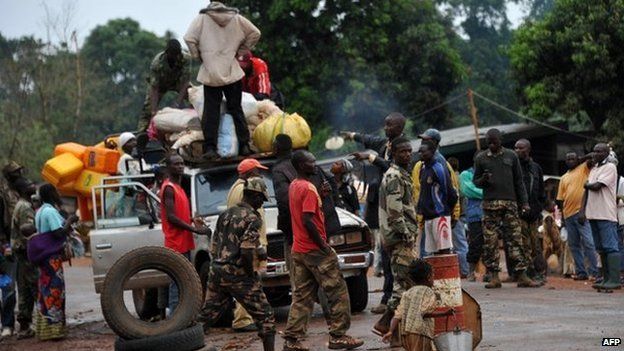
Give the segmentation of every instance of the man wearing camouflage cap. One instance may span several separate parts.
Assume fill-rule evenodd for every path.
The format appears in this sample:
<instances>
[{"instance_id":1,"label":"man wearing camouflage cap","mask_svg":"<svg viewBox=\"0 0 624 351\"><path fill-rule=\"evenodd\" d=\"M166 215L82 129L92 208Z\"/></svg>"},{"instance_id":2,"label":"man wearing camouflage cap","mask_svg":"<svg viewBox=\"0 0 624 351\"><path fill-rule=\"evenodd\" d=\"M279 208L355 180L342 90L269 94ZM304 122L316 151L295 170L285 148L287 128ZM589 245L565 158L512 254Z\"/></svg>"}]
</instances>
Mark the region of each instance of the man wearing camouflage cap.
<instances>
[{"instance_id":1,"label":"man wearing camouflage cap","mask_svg":"<svg viewBox=\"0 0 624 351\"><path fill-rule=\"evenodd\" d=\"M226 204L228 208L234 207L242 201L245 185L247 179L260 176L260 170L268 170L268 168L262 165L257 159L251 158L247 158L240 162L237 168L239 177L232 186L227 196ZM255 331L257 330L253 319L238 302L234 310L234 318L232 322L232 327L234 331L241 332ZM264 225L260 229L260 242L263 252L268 244L266 234L266 227L264 209L261 207L257 210ZM254 259L254 269L266 269L266 260L261 260Z\"/></svg>"},{"instance_id":2,"label":"man wearing camouflage cap","mask_svg":"<svg viewBox=\"0 0 624 351\"><path fill-rule=\"evenodd\" d=\"M205 301L198 320L203 323L205 331L217 321L225 309L231 298L235 298L253 318L258 328L258 333L263 342L264 351L274 351L275 331L275 324L273 311L263 291L259 278L253 269L254 254L260 245L260 232L262 225L262 220L258 210L269 197L266 184L262 178L258 177L247 178L244 186L242 202L228 209L219 216L215 231L212 237L210 252L212 258Z\"/></svg>"}]
</instances>

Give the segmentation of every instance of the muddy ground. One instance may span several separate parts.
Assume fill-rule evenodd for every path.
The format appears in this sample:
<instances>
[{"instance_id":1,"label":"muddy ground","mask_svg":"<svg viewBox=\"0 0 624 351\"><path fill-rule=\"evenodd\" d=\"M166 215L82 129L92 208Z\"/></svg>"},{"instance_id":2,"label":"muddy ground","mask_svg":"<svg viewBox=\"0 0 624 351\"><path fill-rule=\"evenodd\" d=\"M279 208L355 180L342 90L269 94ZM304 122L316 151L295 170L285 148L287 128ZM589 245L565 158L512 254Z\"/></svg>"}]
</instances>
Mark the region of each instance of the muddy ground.
<instances>
[{"instance_id":1,"label":"muddy ground","mask_svg":"<svg viewBox=\"0 0 624 351\"><path fill-rule=\"evenodd\" d=\"M482 283L470 283L462 281L464 288L481 304L483 323L483 340L477 350L562 350L624 350L624 347L601 347L602 337L615 337L624 338L624 294L622 290L609 294L596 293L587 282L579 282L552 276L546 286L536 289L518 289L512 284L504 284L503 288L494 291L484 289ZM68 321L70 325L70 335L66 340L55 342L39 342L34 339L17 341L13 338L0 342L0 351L112 350L115 336L103 320L99 303L99 296L94 292L89 259L74 260L73 267L66 267ZM252 351L261 350L261 345L254 333L234 333L227 329L217 329L205 337L206 343L215 345L222 350L241 350ZM391 350L388 346L381 343L377 337L370 332L370 328L379 316L366 311L353 315L350 333L367 341L361 350ZM307 342L312 350L327 350L327 329L319 308L314 311ZM369 307L374 306L380 299L381 278L369 277ZM284 330L288 307L277 309L278 330ZM281 351L282 339L278 336L276 349Z\"/></svg>"}]
</instances>

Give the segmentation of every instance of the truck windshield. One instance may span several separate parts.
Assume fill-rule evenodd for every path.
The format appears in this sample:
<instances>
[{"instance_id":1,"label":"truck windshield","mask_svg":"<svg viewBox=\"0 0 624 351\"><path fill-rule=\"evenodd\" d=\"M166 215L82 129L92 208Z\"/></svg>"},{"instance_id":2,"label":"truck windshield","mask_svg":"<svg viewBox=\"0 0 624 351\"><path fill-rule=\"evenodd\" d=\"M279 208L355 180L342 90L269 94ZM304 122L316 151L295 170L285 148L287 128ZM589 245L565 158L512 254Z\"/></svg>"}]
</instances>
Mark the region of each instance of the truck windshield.
<instances>
[{"instance_id":1,"label":"truck windshield","mask_svg":"<svg viewBox=\"0 0 624 351\"><path fill-rule=\"evenodd\" d=\"M232 172L207 172L198 174L195 178L197 209L197 213L202 216L219 214L226 209L226 205L227 195L231 187L239 176L234 169ZM267 185L270 198L268 202L265 202L264 207L276 207L274 190L271 178L266 174L262 174Z\"/></svg>"}]
</instances>

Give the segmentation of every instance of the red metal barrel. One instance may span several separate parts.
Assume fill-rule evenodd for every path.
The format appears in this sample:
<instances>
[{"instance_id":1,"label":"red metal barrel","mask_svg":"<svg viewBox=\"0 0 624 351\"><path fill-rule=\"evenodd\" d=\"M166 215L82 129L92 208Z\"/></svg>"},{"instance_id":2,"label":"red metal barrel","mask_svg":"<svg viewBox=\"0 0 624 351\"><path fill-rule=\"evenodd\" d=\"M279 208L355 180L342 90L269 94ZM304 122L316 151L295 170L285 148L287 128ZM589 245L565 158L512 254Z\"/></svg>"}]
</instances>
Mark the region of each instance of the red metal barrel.
<instances>
[{"instance_id":1,"label":"red metal barrel","mask_svg":"<svg viewBox=\"0 0 624 351\"><path fill-rule=\"evenodd\" d=\"M433 289L439 297L438 307L435 312L442 312L446 311L450 308L454 308L456 312L455 317L451 316L439 317L435 318L435 327L434 334L437 335L444 332L453 330L457 324L461 329L465 329L463 300L462 295L461 280L457 255L453 254L448 255L438 255L425 257L424 260L431 264L433 268L434 278L434 284Z\"/></svg>"}]
</instances>

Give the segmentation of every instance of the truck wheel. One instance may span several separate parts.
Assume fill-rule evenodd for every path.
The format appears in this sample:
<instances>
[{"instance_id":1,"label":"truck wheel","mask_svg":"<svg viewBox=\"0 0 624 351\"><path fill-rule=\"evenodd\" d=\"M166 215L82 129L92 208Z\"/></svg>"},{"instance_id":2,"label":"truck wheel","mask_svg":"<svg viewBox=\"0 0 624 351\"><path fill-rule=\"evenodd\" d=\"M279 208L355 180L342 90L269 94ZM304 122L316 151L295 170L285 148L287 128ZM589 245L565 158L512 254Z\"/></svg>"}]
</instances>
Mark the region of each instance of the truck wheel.
<instances>
[{"instance_id":1,"label":"truck wheel","mask_svg":"<svg viewBox=\"0 0 624 351\"><path fill-rule=\"evenodd\" d=\"M132 250L120 258L110 269L105 278L101 294L101 306L104 317L110 328L117 334L125 339L137 339L172 333L187 328L195 319L200 310L202 302L201 286L200 279L190 261L174 251L163 247L148 246ZM170 317L165 320L152 323L135 318L128 310L124 302L124 287L133 275L141 271L154 269L165 273L177 283L179 291L179 304Z\"/></svg>"},{"instance_id":2,"label":"truck wheel","mask_svg":"<svg viewBox=\"0 0 624 351\"><path fill-rule=\"evenodd\" d=\"M232 300L225 309L219 320L213 324L213 327L218 328L231 328L234 317L234 311L235 305ZM201 265L200 270L199 276L200 276L203 294L201 295L203 296L202 301L206 300L205 299L205 293L207 288L207 284L210 267L210 262L206 261Z\"/></svg>"},{"instance_id":3,"label":"truck wheel","mask_svg":"<svg viewBox=\"0 0 624 351\"><path fill-rule=\"evenodd\" d=\"M141 351L145 350L156 351L167 351L171 350L182 351L188 351L195 350L204 346L204 335L201 323L189 328L168 334L132 340L126 340L118 337L115 342L115 351Z\"/></svg>"},{"instance_id":4,"label":"truck wheel","mask_svg":"<svg viewBox=\"0 0 624 351\"><path fill-rule=\"evenodd\" d=\"M159 315L160 311L158 307L158 288L150 288L148 289L136 289L132 290L133 301L137 315L143 320L148 320Z\"/></svg>"},{"instance_id":5,"label":"truck wheel","mask_svg":"<svg viewBox=\"0 0 624 351\"><path fill-rule=\"evenodd\" d=\"M366 273L364 269L359 275L355 276L349 277L345 279L347 284L349 295L350 300L351 312L354 313L363 311L366 307L368 302L368 285Z\"/></svg>"}]
</instances>

